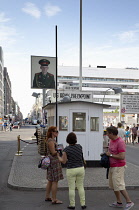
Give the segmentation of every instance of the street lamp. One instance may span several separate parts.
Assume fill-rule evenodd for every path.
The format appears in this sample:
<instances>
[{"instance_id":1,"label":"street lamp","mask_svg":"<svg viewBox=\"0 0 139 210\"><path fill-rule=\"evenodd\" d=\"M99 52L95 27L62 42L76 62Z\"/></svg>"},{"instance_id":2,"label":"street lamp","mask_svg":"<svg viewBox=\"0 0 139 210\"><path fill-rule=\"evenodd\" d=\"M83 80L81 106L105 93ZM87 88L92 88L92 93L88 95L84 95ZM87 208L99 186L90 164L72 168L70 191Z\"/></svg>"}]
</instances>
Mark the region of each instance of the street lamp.
<instances>
[{"instance_id":1,"label":"street lamp","mask_svg":"<svg viewBox=\"0 0 139 210\"><path fill-rule=\"evenodd\" d=\"M32 96L38 98L38 96L41 94L39 93L34 92L33 91Z\"/></svg>"},{"instance_id":2,"label":"street lamp","mask_svg":"<svg viewBox=\"0 0 139 210\"><path fill-rule=\"evenodd\" d=\"M104 97L102 103L103 104L105 97L106 93L111 89L114 90L115 94L117 94L123 92L121 88L119 87L113 87L115 88L111 88L107 89L104 95Z\"/></svg>"},{"instance_id":3,"label":"street lamp","mask_svg":"<svg viewBox=\"0 0 139 210\"><path fill-rule=\"evenodd\" d=\"M60 101L63 102L70 102L71 100L70 96L64 96L62 100Z\"/></svg>"},{"instance_id":4,"label":"street lamp","mask_svg":"<svg viewBox=\"0 0 139 210\"><path fill-rule=\"evenodd\" d=\"M36 98L35 106L36 110L36 119L38 117L38 113L37 104L37 99L40 94L40 93L33 92L32 95L32 96Z\"/></svg>"}]
</instances>

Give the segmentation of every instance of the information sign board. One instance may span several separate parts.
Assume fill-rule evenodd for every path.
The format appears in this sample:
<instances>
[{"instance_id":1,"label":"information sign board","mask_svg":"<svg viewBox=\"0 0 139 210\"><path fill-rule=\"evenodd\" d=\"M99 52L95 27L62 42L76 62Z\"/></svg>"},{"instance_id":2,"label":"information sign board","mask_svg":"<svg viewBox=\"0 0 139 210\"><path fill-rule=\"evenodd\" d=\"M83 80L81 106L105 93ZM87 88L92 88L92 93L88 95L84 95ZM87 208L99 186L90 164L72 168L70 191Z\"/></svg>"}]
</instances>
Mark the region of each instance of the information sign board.
<instances>
[{"instance_id":1,"label":"information sign board","mask_svg":"<svg viewBox=\"0 0 139 210\"><path fill-rule=\"evenodd\" d=\"M138 114L139 112L139 95L128 95L130 94L125 95L121 94L121 113L126 114Z\"/></svg>"}]
</instances>

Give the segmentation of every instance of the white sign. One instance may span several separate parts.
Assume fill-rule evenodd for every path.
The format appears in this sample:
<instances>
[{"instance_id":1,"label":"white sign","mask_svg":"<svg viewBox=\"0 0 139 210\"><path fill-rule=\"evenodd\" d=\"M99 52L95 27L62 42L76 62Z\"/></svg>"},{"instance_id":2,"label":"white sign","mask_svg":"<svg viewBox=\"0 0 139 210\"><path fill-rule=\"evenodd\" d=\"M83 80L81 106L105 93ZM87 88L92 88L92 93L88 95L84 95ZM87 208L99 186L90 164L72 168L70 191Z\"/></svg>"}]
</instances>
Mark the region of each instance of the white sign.
<instances>
[{"instance_id":1,"label":"white sign","mask_svg":"<svg viewBox=\"0 0 139 210\"><path fill-rule=\"evenodd\" d=\"M137 113L138 115L139 111L139 95L121 95L121 113L126 114L135 114Z\"/></svg>"},{"instance_id":2,"label":"white sign","mask_svg":"<svg viewBox=\"0 0 139 210\"><path fill-rule=\"evenodd\" d=\"M58 90L57 96L57 100L60 101L62 100L64 96L69 96L71 99L71 101L87 101L92 102L92 92L84 91L70 91L72 90L66 91L60 91ZM50 98L48 99L52 102L55 102L56 100L56 92L54 91L49 91L47 98Z\"/></svg>"}]
</instances>

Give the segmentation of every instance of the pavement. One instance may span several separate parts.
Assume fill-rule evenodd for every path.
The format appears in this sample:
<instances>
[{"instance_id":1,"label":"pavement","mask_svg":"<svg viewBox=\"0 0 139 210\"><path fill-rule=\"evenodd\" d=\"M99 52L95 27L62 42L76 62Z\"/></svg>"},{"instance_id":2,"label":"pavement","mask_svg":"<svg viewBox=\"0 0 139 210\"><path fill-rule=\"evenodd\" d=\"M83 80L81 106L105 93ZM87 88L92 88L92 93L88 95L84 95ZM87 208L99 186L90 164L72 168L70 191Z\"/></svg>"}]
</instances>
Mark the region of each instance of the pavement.
<instances>
[{"instance_id":1,"label":"pavement","mask_svg":"<svg viewBox=\"0 0 139 210\"><path fill-rule=\"evenodd\" d=\"M10 173L8 180L8 187L19 190L33 191L37 190L38 191L44 191L46 187L47 182L46 177L46 170L43 170L37 167L41 156L38 152L38 146L32 143L36 140L29 139L25 141L29 142L30 143L25 143L21 149L22 153L19 153L22 155L19 155L15 154L12 165ZM105 200L105 205L103 206L102 200L101 202L102 204L100 208L87 208L90 209L95 209L99 210L101 209L105 209L107 210L107 202L106 204L107 199L111 197L112 191L109 190L108 185L108 181L106 178L106 169L104 168L98 167L95 167L91 168L86 168L84 187L85 186L87 196L89 191L90 192L89 194L94 193L94 191L96 191L95 195L93 194L94 198L96 195L96 200L99 204L100 197L102 193L103 195L103 199ZM136 207L133 207L133 209L139 209L139 199L138 195L139 189L139 166L134 165L130 163L127 163L127 168L125 173L125 177L126 187L130 192L131 198L133 195L133 201L137 203ZM58 187L58 191L64 196L65 192L68 188L68 186L66 176L66 168L63 168L64 180L59 181ZM106 194L110 193L110 195L109 196ZM137 146L139 150L139 145L137 145ZM60 209L59 207L56 209ZM113 197L114 199L114 194Z\"/></svg>"},{"instance_id":2,"label":"pavement","mask_svg":"<svg viewBox=\"0 0 139 210\"><path fill-rule=\"evenodd\" d=\"M41 156L38 152L38 146L32 143L36 141L30 138L25 145L21 149L22 153L20 153L20 155L15 154L13 161L11 170L8 181L8 186L14 188L18 189L33 190L45 190L46 184L47 184L46 175L46 170L43 170L37 167ZM98 167L94 167L92 168L86 168L85 182L84 183L85 189L108 189L108 181L106 178L106 169L104 168ZM130 163L127 163L127 168L125 174L125 179L126 185L128 189L139 189L139 166L134 165ZM59 188L62 189L68 189L67 181L66 176L66 168L63 168L64 180L59 181ZM138 147L139 149L139 144Z\"/></svg>"}]
</instances>

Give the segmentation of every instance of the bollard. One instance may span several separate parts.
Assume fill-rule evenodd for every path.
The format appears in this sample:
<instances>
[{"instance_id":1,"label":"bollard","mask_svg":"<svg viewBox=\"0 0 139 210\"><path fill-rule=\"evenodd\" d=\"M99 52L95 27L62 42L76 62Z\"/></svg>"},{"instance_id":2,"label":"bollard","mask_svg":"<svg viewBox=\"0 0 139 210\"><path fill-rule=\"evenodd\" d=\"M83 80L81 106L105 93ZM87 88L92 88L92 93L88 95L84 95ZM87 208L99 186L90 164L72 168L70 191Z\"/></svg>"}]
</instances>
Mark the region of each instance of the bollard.
<instances>
[{"instance_id":1,"label":"bollard","mask_svg":"<svg viewBox=\"0 0 139 210\"><path fill-rule=\"evenodd\" d=\"M21 156L22 156L21 152L22 154L22 151L20 151L20 135L18 135L17 138L17 142L18 150L16 154L14 155Z\"/></svg>"}]
</instances>

